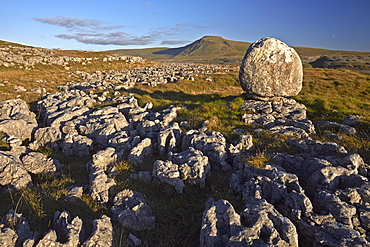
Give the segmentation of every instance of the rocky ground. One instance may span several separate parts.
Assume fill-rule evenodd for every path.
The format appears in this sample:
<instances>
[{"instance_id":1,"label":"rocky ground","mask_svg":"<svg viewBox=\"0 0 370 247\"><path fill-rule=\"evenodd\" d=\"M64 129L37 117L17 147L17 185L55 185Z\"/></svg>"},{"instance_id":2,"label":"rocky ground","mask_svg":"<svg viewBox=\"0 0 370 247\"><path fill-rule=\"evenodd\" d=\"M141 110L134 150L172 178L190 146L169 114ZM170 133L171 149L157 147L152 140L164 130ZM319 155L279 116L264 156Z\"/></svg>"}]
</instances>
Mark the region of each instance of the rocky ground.
<instances>
[{"instance_id":1,"label":"rocky ground","mask_svg":"<svg viewBox=\"0 0 370 247\"><path fill-rule=\"evenodd\" d=\"M66 165L38 151L44 147L60 152L65 156L80 157L91 155L91 160L78 169L87 169L89 184L73 184L64 199L73 204L81 200L82 196L88 196L100 206L107 208L106 214L94 220L92 233L85 235L82 219L66 211L56 211L48 232L40 232L27 222L27 217L11 208L0 222L0 246L112 246L117 237L113 231L114 225L122 226L129 232L124 242L130 246L140 246L143 242L134 233L156 229L157 218L145 194L127 188L116 193L113 189L118 181L116 163L126 160L134 166L139 166L151 157L156 159L150 165L150 171L131 171L130 179L139 181L147 186L168 184L180 197L188 185L204 187L212 172L220 171L232 173L229 183L232 192L242 203L244 209L238 214L230 202L224 199L215 201L211 198L205 203L199 236L200 246L370 246L370 204L369 189L370 166L366 164L359 154L348 152L344 147L332 142L321 142L313 139L317 127L328 125L346 134L355 134L359 116L349 116L342 125L327 121L313 122L307 118L305 106L292 99L278 96L266 100L265 95L245 99L240 123L259 127L249 134L237 128L238 138L229 142L222 132L207 131L208 120L200 129L189 129L186 122L176 122L179 107L173 106L156 111L150 102L141 108L133 95L120 93L120 89L145 81L152 86L161 83L176 82L178 78L190 80L199 73L212 73L213 67L198 65L164 65L157 67L136 69L122 75L117 72L89 74L77 71L84 79L77 83L71 83L60 87L60 92L45 94L32 111L24 100L16 99L0 102L0 131L5 134L2 141L10 148L0 151L0 184L2 190L16 191L33 186L33 174L52 174L57 177ZM289 150L285 152L265 152L269 160L263 167L255 167L245 161L254 151L254 137L263 132L269 132L288 137Z\"/></svg>"}]
</instances>

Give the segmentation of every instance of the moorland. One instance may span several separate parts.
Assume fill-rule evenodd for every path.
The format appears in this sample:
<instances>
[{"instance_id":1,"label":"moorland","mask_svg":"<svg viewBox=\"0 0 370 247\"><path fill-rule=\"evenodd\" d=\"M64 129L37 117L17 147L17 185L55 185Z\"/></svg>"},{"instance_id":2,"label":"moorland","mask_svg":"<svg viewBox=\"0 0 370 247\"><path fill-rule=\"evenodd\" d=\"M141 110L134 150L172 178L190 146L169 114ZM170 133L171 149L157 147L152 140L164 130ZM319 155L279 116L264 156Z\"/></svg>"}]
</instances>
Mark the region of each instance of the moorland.
<instances>
[{"instance_id":1,"label":"moorland","mask_svg":"<svg viewBox=\"0 0 370 247\"><path fill-rule=\"evenodd\" d=\"M120 50L100 52L34 48L0 40L0 60L7 63L0 65L0 101L17 98L25 100L33 111L38 112L34 108L45 92L53 93L59 91L58 87L83 80L81 70L88 73L133 70L137 68L160 66L160 62L223 64L222 73L201 74L192 80L179 80L174 83L161 83L153 87L143 83L137 83L132 88L116 90L121 94L133 94L141 107L149 102L153 102L153 111L160 111L172 105L181 107L174 122L188 121L187 129L199 129L205 120L209 121L208 130L222 132L228 141L236 140L235 129L243 129L247 134L262 126L251 126L243 123L240 118L243 112L240 108L246 96L239 85L237 69L249 43L225 40L220 37L205 37L185 47L168 49L158 48L139 50ZM327 134L328 130L342 136L336 142L351 152L360 154L366 163L370 164L370 74L365 72L369 69L370 53L304 48L295 47L304 64L303 90L293 99L307 106L307 112L309 120L325 120L341 123L346 115L363 115L355 135L347 135L325 127L316 129L317 133L313 138L322 141L332 141ZM177 195L171 186L159 184L148 186L130 178L131 171L151 171L151 165L157 157L150 157L137 167L126 160L115 163L117 171L115 192L128 188L143 193L156 215L157 227L153 230L142 233L135 233L143 242L143 246L198 246L202 214L208 198L227 199L233 204L237 211L242 209L241 201L230 192L229 181L232 172L214 171L210 176L204 188L189 185L181 196ZM110 214L110 207L101 207L85 193L79 203L69 203L64 200L68 187L75 184L88 184L88 173L85 169L86 163L91 159L91 155L81 157L65 156L58 152L43 146L38 151L57 159L66 166L58 176L38 174L32 175L33 187L12 191L1 187L0 196L0 216L5 215L11 208L21 213L29 220L31 228L43 233L49 229L55 211L67 210L74 216L78 215L84 220L87 233L92 231L91 221L103 214ZM269 161L266 152L285 152L290 149L287 137L268 133L261 133L254 136L255 149L246 162L254 166L258 167ZM9 56L9 50L13 56L21 56L26 60L33 57L63 58L60 64L43 59L30 64L6 61L4 57ZM115 225L114 232L116 246L122 245L129 231ZM114 59L119 54L141 56L147 59ZM113 103L109 101L98 101L93 108L100 109ZM4 140L0 144L2 150L9 150L9 145ZM100 94L107 90L95 89L94 93ZM113 95L115 90L108 90L108 95Z\"/></svg>"}]
</instances>

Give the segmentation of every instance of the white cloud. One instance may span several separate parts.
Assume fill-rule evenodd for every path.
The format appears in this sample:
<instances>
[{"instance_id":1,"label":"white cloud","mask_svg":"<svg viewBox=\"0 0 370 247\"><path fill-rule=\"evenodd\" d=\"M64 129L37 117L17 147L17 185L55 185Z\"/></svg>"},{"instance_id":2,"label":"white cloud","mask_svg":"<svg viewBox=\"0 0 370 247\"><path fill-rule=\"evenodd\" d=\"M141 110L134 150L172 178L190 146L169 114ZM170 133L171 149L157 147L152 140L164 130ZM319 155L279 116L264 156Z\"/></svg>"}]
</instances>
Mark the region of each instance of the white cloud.
<instances>
[{"instance_id":1,"label":"white cloud","mask_svg":"<svg viewBox=\"0 0 370 247\"><path fill-rule=\"evenodd\" d=\"M47 24L66 28L67 33L59 34L54 37L63 39L74 40L78 42L86 44L107 45L146 45L154 43L156 41L162 40L162 44L166 45L182 44L189 43L189 41L180 40L176 40L176 38L168 39L170 37L174 37L191 29L208 28L204 26L198 26L193 24L181 23L171 27L162 27L149 29L149 32L145 35L135 35L126 33L121 31L126 26L122 25L109 25L102 21L95 19L89 19L71 18L60 16L58 17L50 18L38 17L33 19L36 21ZM145 7L150 7L150 2L145 3ZM114 32L109 32L109 31L117 30Z\"/></svg>"}]
</instances>

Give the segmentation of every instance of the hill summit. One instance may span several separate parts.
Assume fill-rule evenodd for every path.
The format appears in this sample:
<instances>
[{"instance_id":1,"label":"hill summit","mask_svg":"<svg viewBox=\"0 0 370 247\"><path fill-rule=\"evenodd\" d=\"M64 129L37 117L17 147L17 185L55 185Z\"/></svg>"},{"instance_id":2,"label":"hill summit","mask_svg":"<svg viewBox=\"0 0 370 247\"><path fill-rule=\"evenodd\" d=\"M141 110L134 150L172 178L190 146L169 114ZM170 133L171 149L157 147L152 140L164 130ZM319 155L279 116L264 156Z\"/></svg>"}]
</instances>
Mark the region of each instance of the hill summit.
<instances>
[{"instance_id":1,"label":"hill summit","mask_svg":"<svg viewBox=\"0 0 370 247\"><path fill-rule=\"evenodd\" d=\"M244 42L240 42L228 40L218 36L205 36L197 40L190 44L183 47L161 50L163 51L154 52L154 54L164 54L172 56L181 57L191 57L189 56L196 57L214 56L227 55L239 55L241 51L243 54L248 47L249 47L250 43Z\"/></svg>"}]
</instances>

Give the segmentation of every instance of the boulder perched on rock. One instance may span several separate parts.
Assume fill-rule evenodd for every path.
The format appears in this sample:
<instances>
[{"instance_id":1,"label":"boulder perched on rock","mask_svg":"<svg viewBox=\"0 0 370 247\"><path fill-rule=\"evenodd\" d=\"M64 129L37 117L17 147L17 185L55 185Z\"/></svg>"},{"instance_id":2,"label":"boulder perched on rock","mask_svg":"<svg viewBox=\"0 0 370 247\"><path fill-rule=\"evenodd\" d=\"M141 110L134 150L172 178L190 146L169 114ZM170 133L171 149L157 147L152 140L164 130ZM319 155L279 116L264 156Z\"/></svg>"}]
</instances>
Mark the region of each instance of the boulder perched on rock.
<instances>
[{"instance_id":1,"label":"boulder perched on rock","mask_svg":"<svg viewBox=\"0 0 370 247\"><path fill-rule=\"evenodd\" d=\"M302 87L303 70L301 60L299 56L295 50L284 43L274 38L263 38L250 45L247 51L240 67L239 78L242 87L250 96L265 97L288 97L297 95L301 91Z\"/></svg>"}]
</instances>

